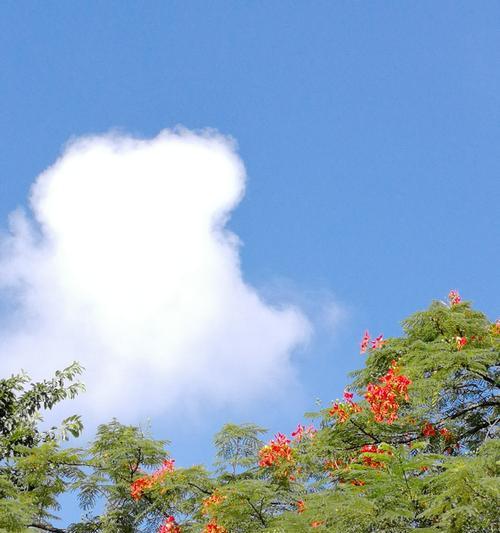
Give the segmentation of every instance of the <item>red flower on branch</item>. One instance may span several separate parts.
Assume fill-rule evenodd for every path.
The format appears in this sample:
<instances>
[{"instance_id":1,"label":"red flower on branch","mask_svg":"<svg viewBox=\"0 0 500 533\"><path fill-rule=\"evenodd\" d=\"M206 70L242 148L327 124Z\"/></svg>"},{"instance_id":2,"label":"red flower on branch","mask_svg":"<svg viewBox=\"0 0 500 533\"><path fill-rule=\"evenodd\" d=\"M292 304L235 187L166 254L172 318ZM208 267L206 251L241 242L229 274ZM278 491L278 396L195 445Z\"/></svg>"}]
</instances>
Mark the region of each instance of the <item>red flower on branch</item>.
<instances>
[{"instance_id":1,"label":"red flower on branch","mask_svg":"<svg viewBox=\"0 0 500 533\"><path fill-rule=\"evenodd\" d=\"M366 445L361 448L360 453L363 454L367 453L376 454L386 454L391 455L391 452L379 449L378 445L372 444L374 445ZM373 468L383 468L386 464L383 462L374 460L371 456L363 455L362 459L362 463L366 466Z\"/></svg>"},{"instance_id":2,"label":"red flower on branch","mask_svg":"<svg viewBox=\"0 0 500 533\"><path fill-rule=\"evenodd\" d=\"M452 306L459 304L461 302L461 298L457 290L450 290L449 294L448 295L448 299L450 303L451 307Z\"/></svg>"},{"instance_id":3,"label":"red flower on branch","mask_svg":"<svg viewBox=\"0 0 500 533\"><path fill-rule=\"evenodd\" d=\"M387 341L383 340L383 336L382 334L380 335L372 341L372 349L374 349L374 350L382 347L386 342Z\"/></svg>"},{"instance_id":4,"label":"red flower on branch","mask_svg":"<svg viewBox=\"0 0 500 533\"><path fill-rule=\"evenodd\" d=\"M159 528L157 533L181 533L181 528L177 524L174 517L173 516L169 516L169 517L165 519L161 526Z\"/></svg>"},{"instance_id":5,"label":"red flower on branch","mask_svg":"<svg viewBox=\"0 0 500 533\"><path fill-rule=\"evenodd\" d=\"M226 497L221 495L215 491L209 497L205 498L202 502L202 508L203 506L202 513L208 516L212 511L212 507L217 506L224 501Z\"/></svg>"},{"instance_id":6,"label":"red flower on branch","mask_svg":"<svg viewBox=\"0 0 500 533\"><path fill-rule=\"evenodd\" d=\"M259 458L260 456L259 465L261 467L272 467L278 460L292 461L293 458L292 453L292 449L289 444L291 442L285 435L278 433L273 440L272 440L259 451Z\"/></svg>"},{"instance_id":7,"label":"red flower on branch","mask_svg":"<svg viewBox=\"0 0 500 533\"><path fill-rule=\"evenodd\" d=\"M362 411L362 409L357 403L353 401L354 394L345 390L343 396L346 401L345 403L339 403L339 401L335 402L329 412L330 416L336 416L339 423L345 423L349 419L352 414L357 413Z\"/></svg>"},{"instance_id":8,"label":"red flower on branch","mask_svg":"<svg viewBox=\"0 0 500 533\"><path fill-rule=\"evenodd\" d=\"M460 350L468 343L468 341L466 337L462 337L458 336L455 338L457 350L461 351Z\"/></svg>"},{"instance_id":9,"label":"red flower on branch","mask_svg":"<svg viewBox=\"0 0 500 533\"><path fill-rule=\"evenodd\" d=\"M360 352L361 354L365 353L368 348L369 345L370 335L368 331L369 330L366 330L362 338L360 345Z\"/></svg>"},{"instance_id":10,"label":"red flower on branch","mask_svg":"<svg viewBox=\"0 0 500 533\"><path fill-rule=\"evenodd\" d=\"M137 501L140 500L145 490L152 488L154 484L160 481L168 472L173 472L175 460L171 459L169 460L164 460L161 467L156 470L152 474L141 477L132 482L130 486L130 490L132 498Z\"/></svg>"},{"instance_id":11,"label":"red flower on branch","mask_svg":"<svg viewBox=\"0 0 500 533\"><path fill-rule=\"evenodd\" d=\"M423 430L422 431L422 435L426 437L432 437L436 435L436 430L432 423L427 422L424 426Z\"/></svg>"},{"instance_id":12,"label":"red flower on branch","mask_svg":"<svg viewBox=\"0 0 500 533\"><path fill-rule=\"evenodd\" d=\"M312 439L318 431L311 425L306 428L306 427L300 424L299 423L295 431L291 433L291 436L298 442L299 442L305 437Z\"/></svg>"},{"instance_id":13,"label":"red flower on branch","mask_svg":"<svg viewBox=\"0 0 500 533\"><path fill-rule=\"evenodd\" d=\"M213 519L207 524L206 524L203 530L203 533L228 533L226 528L218 524L217 525L217 520Z\"/></svg>"},{"instance_id":14,"label":"red flower on branch","mask_svg":"<svg viewBox=\"0 0 500 533\"><path fill-rule=\"evenodd\" d=\"M408 400L408 388L411 383L410 379L403 375L399 375L396 361L392 361L389 371L380 379L378 384L369 383L365 394L365 398L368 402L377 422L383 422L391 425L398 417L399 403L402 400Z\"/></svg>"}]
</instances>

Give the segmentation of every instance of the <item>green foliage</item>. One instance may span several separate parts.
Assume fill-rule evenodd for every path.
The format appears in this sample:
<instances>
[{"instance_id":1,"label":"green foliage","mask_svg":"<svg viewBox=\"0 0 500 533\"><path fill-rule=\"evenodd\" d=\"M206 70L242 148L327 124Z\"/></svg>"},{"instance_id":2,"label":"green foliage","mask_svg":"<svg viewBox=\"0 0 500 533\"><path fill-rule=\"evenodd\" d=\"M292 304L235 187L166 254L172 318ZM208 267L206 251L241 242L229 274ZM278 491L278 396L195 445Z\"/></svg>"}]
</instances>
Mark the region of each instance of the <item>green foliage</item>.
<instances>
[{"instance_id":1,"label":"green foliage","mask_svg":"<svg viewBox=\"0 0 500 533\"><path fill-rule=\"evenodd\" d=\"M163 531L188 533L277 533L321 531L344 533L392 533L419 532L490 533L500 530L499 511L499 475L500 443L498 437L499 405L499 328L466 302L435 302L425 311L416 313L403 322L403 335L368 350L365 367L353 373L353 383L347 388L358 396L310 415L316 422L316 432L302 426L289 440L282 434L266 445L260 440L265 430L253 424L226 424L215 437L216 469L211 474L201 466L177 469L169 459L165 441L156 440L139 428L121 425L117 420L99 427L93 443L84 451L59 449L58 440L80 430L79 418L68 418L61 428L44 433L37 429L37 409L76 393L64 388L64 381L73 379L75 373L60 372L56 379L31 388L32 396L22 392L27 380L21 375L0 382L0 408L5 415L5 423L1 426L0 531L23 531L37 523L48 527L51 510L57 510L57 496L68 489L76 490L83 511L88 514L64 531L75 533L158 531L162 522L172 516ZM366 393L377 389L396 415L390 420L375 416L381 407Z\"/></svg>"},{"instance_id":2,"label":"green foliage","mask_svg":"<svg viewBox=\"0 0 500 533\"><path fill-rule=\"evenodd\" d=\"M216 449L216 466L223 472L229 471L234 477L238 470L248 468L255 464L259 450L264 443L259 439L259 435L266 433L265 429L253 424L244 424L240 425L232 424L225 424L221 430L214 436L214 442Z\"/></svg>"},{"instance_id":3,"label":"green foliage","mask_svg":"<svg viewBox=\"0 0 500 533\"><path fill-rule=\"evenodd\" d=\"M67 439L68 434L76 436L80 433L82 426L79 416L72 416L64 420L59 427L53 427L47 431L40 430L38 425L42 420L40 409L50 409L57 403L67 398L73 398L83 387L80 383L72 381L82 372L81 366L74 362L70 367L56 373L53 379L37 383L30 383L30 378L24 373L0 380L0 531L25 531L27 527L44 526L53 517L52 511L58 509L57 497L66 491L77 480L82 476L79 466L80 456L78 451L69 449L64 450L60 449L60 442Z\"/></svg>"}]
</instances>

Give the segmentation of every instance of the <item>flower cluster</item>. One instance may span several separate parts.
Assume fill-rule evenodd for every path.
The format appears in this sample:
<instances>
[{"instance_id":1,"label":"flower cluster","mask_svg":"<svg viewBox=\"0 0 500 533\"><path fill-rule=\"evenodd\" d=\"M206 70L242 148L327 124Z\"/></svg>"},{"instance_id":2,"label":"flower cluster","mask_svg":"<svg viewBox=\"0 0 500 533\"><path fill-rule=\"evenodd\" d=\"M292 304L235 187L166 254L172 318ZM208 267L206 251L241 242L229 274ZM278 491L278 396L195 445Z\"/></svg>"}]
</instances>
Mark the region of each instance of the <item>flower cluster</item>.
<instances>
[{"instance_id":1,"label":"flower cluster","mask_svg":"<svg viewBox=\"0 0 500 533\"><path fill-rule=\"evenodd\" d=\"M424 426L422 430L422 435L426 437L432 437L436 435L436 430L432 423L427 422Z\"/></svg>"},{"instance_id":2,"label":"flower cluster","mask_svg":"<svg viewBox=\"0 0 500 533\"><path fill-rule=\"evenodd\" d=\"M452 306L459 304L461 302L461 298L457 290L450 290L449 294L448 295L448 299L450 303L451 307Z\"/></svg>"},{"instance_id":3,"label":"flower cluster","mask_svg":"<svg viewBox=\"0 0 500 533\"><path fill-rule=\"evenodd\" d=\"M360 344L360 353L362 354L366 352L368 348L370 339L370 335L367 329L366 331L365 331Z\"/></svg>"},{"instance_id":4,"label":"flower cluster","mask_svg":"<svg viewBox=\"0 0 500 533\"><path fill-rule=\"evenodd\" d=\"M292 453L292 449L289 445L291 441L283 433L278 433L273 440L270 441L267 445L263 446L259 452L259 467L271 467L278 461L283 460L291 462L293 458Z\"/></svg>"},{"instance_id":5,"label":"flower cluster","mask_svg":"<svg viewBox=\"0 0 500 533\"><path fill-rule=\"evenodd\" d=\"M467 344L468 340L466 337L462 337L459 336L455 337L457 351L458 349L459 351Z\"/></svg>"},{"instance_id":6,"label":"flower cluster","mask_svg":"<svg viewBox=\"0 0 500 533\"><path fill-rule=\"evenodd\" d=\"M305 510L305 504L303 500L299 500L296 502L297 512L299 514L304 512Z\"/></svg>"},{"instance_id":7,"label":"flower cluster","mask_svg":"<svg viewBox=\"0 0 500 533\"><path fill-rule=\"evenodd\" d=\"M204 499L202 502L202 506L203 508L202 513L206 515L208 515L212 512L212 507L216 506L223 502L225 500L225 496L223 496L217 493L218 492L213 492L209 497Z\"/></svg>"},{"instance_id":8,"label":"flower cluster","mask_svg":"<svg viewBox=\"0 0 500 533\"><path fill-rule=\"evenodd\" d=\"M346 402L340 403L337 401L335 402L329 412L330 416L336 416L339 423L345 423L349 419L352 414L357 413L362 411L362 409L357 403L353 401L353 393L345 391L343 396L345 401Z\"/></svg>"},{"instance_id":9,"label":"flower cluster","mask_svg":"<svg viewBox=\"0 0 500 533\"><path fill-rule=\"evenodd\" d=\"M422 435L426 437L434 437L439 433L440 436L444 438L445 442L449 442L449 441L453 440L453 434L446 428L442 428L438 430L436 428L432 423L426 422L422 430Z\"/></svg>"},{"instance_id":10,"label":"flower cluster","mask_svg":"<svg viewBox=\"0 0 500 533\"><path fill-rule=\"evenodd\" d=\"M206 524L203 530L203 533L228 533L226 528L218 524L217 525L217 520L213 519L208 523Z\"/></svg>"},{"instance_id":11,"label":"flower cluster","mask_svg":"<svg viewBox=\"0 0 500 533\"><path fill-rule=\"evenodd\" d=\"M408 401L408 388L411 383L410 379L403 375L399 375L396 361L392 361L391 366L386 375L381 378L378 384L369 383L367 387L365 398L368 402L377 422L393 423L398 418L399 402L403 399Z\"/></svg>"},{"instance_id":12,"label":"flower cluster","mask_svg":"<svg viewBox=\"0 0 500 533\"><path fill-rule=\"evenodd\" d=\"M174 517L173 516L169 516L169 517L165 519L163 523L160 526L157 533L181 533L181 528L177 524Z\"/></svg>"},{"instance_id":13,"label":"flower cluster","mask_svg":"<svg viewBox=\"0 0 500 533\"><path fill-rule=\"evenodd\" d=\"M366 466L373 468L384 468L384 462L375 460L373 457L364 454L386 454L391 455L391 451L382 450L376 445L366 445L361 448L360 453L363 454L362 458L362 463Z\"/></svg>"},{"instance_id":14,"label":"flower cluster","mask_svg":"<svg viewBox=\"0 0 500 533\"><path fill-rule=\"evenodd\" d=\"M162 479L164 475L174 470L174 466L175 460L171 459L172 460L164 460L161 467L151 474L139 478L132 482L130 488L130 492L133 499L137 501L140 500L144 492L145 491L151 488L158 482Z\"/></svg>"},{"instance_id":15,"label":"flower cluster","mask_svg":"<svg viewBox=\"0 0 500 533\"><path fill-rule=\"evenodd\" d=\"M370 335L367 329L363 335L360 345L360 353L362 354L366 352L369 346L370 340ZM371 341L371 349L375 350L382 347L386 342L383 338L382 334L377 337Z\"/></svg>"},{"instance_id":16,"label":"flower cluster","mask_svg":"<svg viewBox=\"0 0 500 533\"><path fill-rule=\"evenodd\" d=\"M318 431L311 425L307 427L300 424L299 423L295 431L290 434L296 442L300 442L304 438L312 439Z\"/></svg>"}]
</instances>

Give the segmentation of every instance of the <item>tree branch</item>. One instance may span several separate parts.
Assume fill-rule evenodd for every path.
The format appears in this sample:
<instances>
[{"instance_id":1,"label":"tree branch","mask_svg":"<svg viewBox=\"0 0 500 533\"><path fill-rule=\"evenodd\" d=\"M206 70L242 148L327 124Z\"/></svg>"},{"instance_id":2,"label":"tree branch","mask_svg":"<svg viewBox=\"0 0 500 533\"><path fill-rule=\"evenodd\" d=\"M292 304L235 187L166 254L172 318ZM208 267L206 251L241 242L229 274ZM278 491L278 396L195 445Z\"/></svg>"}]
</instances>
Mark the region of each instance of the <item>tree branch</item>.
<instances>
[{"instance_id":1,"label":"tree branch","mask_svg":"<svg viewBox=\"0 0 500 533\"><path fill-rule=\"evenodd\" d=\"M33 523L26 526L29 528L34 528L52 533L66 533L66 529L57 528L53 526L47 524L37 523Z\"/></svg>"}]
</instances>

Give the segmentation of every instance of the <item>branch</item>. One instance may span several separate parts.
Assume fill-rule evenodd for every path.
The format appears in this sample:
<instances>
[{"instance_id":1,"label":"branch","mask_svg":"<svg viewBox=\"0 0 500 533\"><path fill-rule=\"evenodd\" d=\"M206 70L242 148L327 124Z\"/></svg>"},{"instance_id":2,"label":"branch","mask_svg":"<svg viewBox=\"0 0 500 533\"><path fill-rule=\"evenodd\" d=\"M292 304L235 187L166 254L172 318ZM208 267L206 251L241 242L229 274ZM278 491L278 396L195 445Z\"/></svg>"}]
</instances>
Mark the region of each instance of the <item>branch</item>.
<instances>
[{"instance_id":1,"label":"branch","mask_svg":"<svg viewBox=\"0 0 500 533\"><path fill-rule=\"evenodd\" d=\"M29 528L35 528L40 530L47 531L53 533L66 533L66 530L64 529L57 528L47 524L37 523L33 523L26 526Z\"/></svg>"},{"instance_id":2,"label":"branch","mask_svg":"<svg viewBox=\"0 0 500 533\"><path fill-rule=\"evenodd\" d=\"M267 524L263 517L261 512L257 509L251 501L250 498L246 497L245 499L253 510L255 514L260 521L264 527L267 527Z\"/></svg>"},{"instance_id":3,"label":"branch","mask_svg":"<svg viewBox=\"0 0 500 533\"><path fill-rule=\"evenodd\" d=\"M207 490L200 487L194 483L192 482L187 482L188 485L193 487L200 491L201 492L205 494L210 495L212 494L212 491Z\"/></svg>"},{"instance_id":4,"label":"branch","mask_svg":"<svg viewBox=\"0 0 500 533\"><path fill-rule=\"evenodd\" d=\"M443 420L450 419L454 419L472 410L479 408L500 405L500 403L497 399L497 397L490 397L487 401L481 402L476 403L469 406L443 418Z\"/></svg>"},{"instance_id":5,"label":"branch","mask_svg":"<svg viewBox=\"0 0 500 533\"><path fill-rule=\"evenodd\" d=\"M381 442L379 438L376 437L368 432L361 426L357 423L351 418L350 417L349 421L365 435L371 438L375 443L379 443Z\"/></svg>"}]
</instances>

